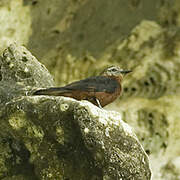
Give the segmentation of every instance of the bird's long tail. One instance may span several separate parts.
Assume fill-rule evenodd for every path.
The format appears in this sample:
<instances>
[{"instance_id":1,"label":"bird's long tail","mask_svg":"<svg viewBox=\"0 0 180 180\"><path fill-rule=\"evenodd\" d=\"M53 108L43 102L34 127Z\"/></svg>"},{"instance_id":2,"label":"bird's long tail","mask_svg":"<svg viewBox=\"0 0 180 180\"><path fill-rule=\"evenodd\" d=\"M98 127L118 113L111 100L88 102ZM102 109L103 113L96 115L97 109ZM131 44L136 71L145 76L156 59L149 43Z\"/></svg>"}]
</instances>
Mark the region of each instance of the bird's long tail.
<instances>
[{"instance_id":1,"label":"bird's long tail","mask_svg":"<svg viewBox=\"0 0 180 180\"><path fill-rule=\"evenodd\" d=\"M63 94L68 92L68 90L66 90L66 89L62 87L57 87L59 88L52 88L44 89L40 89L34 92L33 95L45 95L54 96L58 96L63 95Z\"/></svg>"}]
</instances>

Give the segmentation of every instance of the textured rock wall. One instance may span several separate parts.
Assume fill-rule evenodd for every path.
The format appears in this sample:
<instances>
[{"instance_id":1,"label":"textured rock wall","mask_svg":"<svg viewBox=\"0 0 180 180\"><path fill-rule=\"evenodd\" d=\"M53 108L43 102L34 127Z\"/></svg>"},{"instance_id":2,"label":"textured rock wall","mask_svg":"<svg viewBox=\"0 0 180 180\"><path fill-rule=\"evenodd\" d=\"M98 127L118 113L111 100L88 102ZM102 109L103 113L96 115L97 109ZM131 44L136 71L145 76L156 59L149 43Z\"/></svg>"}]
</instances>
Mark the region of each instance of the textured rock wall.
<instances>
[{"instance_id":1,"label":"textured rock wall","mask_svg":"<svg viewBox=\"0 0 180 180\"><path fill-rule=\"evenodd\" d=\"M31 22L30 7L26 6L23 6L23 0L1 0L0 3L0 41L1 39L0 47L0 53L10 44L15 41L16 41L22 44L27 44L31 35L32 30L31 27Z\"/></svg>"},{"instance_id":2,"label":"textured rock wall","mask_svg":"<svg viewBox=\"0 0 180 180\"><path fill-rule=\"evenodd\" d=\"M133 73L127 77L124 83L124 94L118 101L106 108L119 111L128 122L133 126L147 153L149 153L154 175L154 179L160 180L169 179L178 179L180 170L179 159L180 159L179 142L180 134L178 129L180 116L179 105L179 77L180 35L179 31L180 19L180 15L179 11L180 3L178 0L155 0L151 1L147 0L116 0L110 1L80 0L76 1L70 0L66 1L50 0L15 0L9 1L5 0L0 2L0 38L1 40L0 51L2 51L6 45L15 40L26 45L46 66L55 78L56 84L62 85L68 82L96 74L102 70L106 65L117 64L127 68L133 69Z\"/></svg>"},{"instance_id":3,"label":"textured rock wall","mask_svg":"<svg viewBox=\"0 0 180 180\"><path fill-rule=\"evenodd\" d=\"M179 31L176 29L166 29L153 22L147 21L143 21L140 25L135 28L127 39L115 49L113 57L113 62L121 61L121 64L126 64L126 60L128 60L128 67L134 68L134 72L124 84L124 94L120 101L117 102L116 107L117 111L121 111L124 117L136 130L136 132L144 145L146 151L150 156L152 167L154 174L154 179L179 179L179 163L178 163L180 154L179 145L180 145L178 140L180 136L178 128L180 124L179 121L180 115L179 102L180 98L179 94L180 90L179 82L180 78L179 74L180 64L180 60ZM112 109L116 108L112 104ZM128 55L130 51L132 55ZM125 61L124 57L128 57ZM147 29L151 30L150 33Z\"/></svg>"}]
</instances>

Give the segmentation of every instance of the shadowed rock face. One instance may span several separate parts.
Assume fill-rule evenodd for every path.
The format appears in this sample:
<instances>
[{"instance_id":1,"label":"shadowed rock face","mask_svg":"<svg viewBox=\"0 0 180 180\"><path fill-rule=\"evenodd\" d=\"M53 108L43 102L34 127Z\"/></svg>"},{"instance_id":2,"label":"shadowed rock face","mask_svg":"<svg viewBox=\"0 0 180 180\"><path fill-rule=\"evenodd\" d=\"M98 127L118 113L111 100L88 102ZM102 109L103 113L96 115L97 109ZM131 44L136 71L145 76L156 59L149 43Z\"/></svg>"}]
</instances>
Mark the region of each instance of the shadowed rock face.
<instances>
[{"instance_id":1,"label":"shadowed rock face","mask_svg":"<svg viewBox=\"0 0 180 180\"><path fill-rule=\"evenodd\" d=\"M53 179L88 180L110 180L114 179L131 180L151 180L151 173L148 158L136 136L132 131L130 126L122 121L120 114L113 111L107 111L100 109L86 101L77 101L70 98L41 96L31 96L33 88L53 86L53 80L48 72L26 49L15 44L11 44L4 52L0 60L1 68L1 81L0 94L1 98L0 121L0 179Z\"/></svg>"}]
</instances>

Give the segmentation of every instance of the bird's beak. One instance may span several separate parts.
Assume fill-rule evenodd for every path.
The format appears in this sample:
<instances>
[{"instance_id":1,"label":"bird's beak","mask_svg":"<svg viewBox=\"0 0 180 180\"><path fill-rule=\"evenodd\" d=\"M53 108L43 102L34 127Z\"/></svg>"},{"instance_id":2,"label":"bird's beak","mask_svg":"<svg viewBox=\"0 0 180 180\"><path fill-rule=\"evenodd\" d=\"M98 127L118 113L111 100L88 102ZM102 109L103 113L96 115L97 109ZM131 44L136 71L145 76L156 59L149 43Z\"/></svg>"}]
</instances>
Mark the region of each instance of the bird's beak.
<instances>
[{"instance_id":1,"label":"bird's beak","mask_svg":"<svg viewBox=\"0 0 180 180\"><path fill-rule=\"evenodd\" d=\"M121 70L120 72L125 75L126 74L130 73L131 72L133 71L131 70Z\"/></svg>"}]
</instances>

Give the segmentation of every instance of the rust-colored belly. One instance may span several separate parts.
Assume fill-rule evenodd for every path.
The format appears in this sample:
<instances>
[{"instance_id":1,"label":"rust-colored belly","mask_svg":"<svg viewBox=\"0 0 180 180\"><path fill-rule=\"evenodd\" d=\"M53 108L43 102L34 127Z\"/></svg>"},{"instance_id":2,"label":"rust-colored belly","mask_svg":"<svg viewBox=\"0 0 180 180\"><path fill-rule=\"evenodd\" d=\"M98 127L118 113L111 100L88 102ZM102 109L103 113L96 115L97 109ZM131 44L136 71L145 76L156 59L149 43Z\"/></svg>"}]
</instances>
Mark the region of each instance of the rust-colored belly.
<instances>
[{"instance_id":1,"label":"rust-colored belly","mask_svg":"<svg viewBox=\"0 0 180 180\"><path fill-rule=\"evenodd\" d=\"M95 93L95 97L99 100L102 107L103 107L111 103L120 96L120 91L118 88L115 92L110 94L111 93L97 92ZM93 103L92 101L92 103L97 105L97 103Z\"/></svg>"},{"instance_id":2,"label":"rust-colored belly","mask_svg":"<svg viewBox=\"0 0 180 180\"><path fill-rule=\"evenodd\" d=\"M119 95L120 97L121 92L121 88L120 87L116 89L113 93L101 92L93 92L77 91L73 91L69 93L63 93L61 94L62 96L71 97L78 100L87 100L96 105L97 107L98 105L95 99L96 98L98 99L102 107L103 107L109 104L115 100Z\"/></svg>"}]
</instances>

